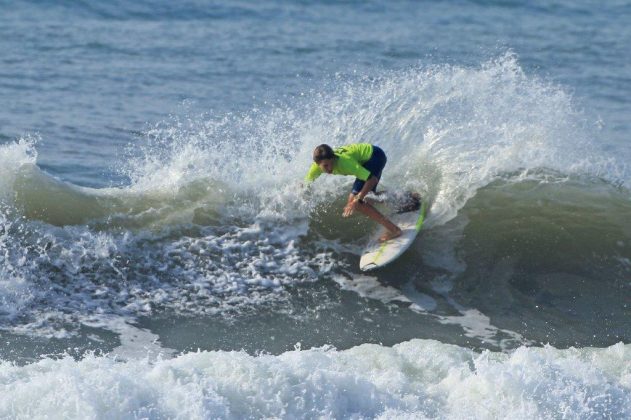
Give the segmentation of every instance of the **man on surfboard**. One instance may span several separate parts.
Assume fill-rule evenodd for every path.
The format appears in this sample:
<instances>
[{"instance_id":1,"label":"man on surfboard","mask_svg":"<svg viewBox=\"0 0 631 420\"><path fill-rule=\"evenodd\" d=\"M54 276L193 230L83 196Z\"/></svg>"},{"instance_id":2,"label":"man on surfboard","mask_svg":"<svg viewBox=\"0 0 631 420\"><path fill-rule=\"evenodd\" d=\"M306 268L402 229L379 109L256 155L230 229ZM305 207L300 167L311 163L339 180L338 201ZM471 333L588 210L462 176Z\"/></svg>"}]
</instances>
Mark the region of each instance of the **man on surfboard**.
<instances>
[{"instance_id":1,"label":"man on surfboard","mask_svg":"<svg viewBox=\"0 0 631 420\"><path fill-rule=\"evenodd\" d=\"M323 173L338 175L351 175L356 177L353 187L343 212L343 217L348 217L357 210L385 227L387 231L380 237L380 241L386 241L400 236L402 232L400 228L383 215L373 206L364 200L365 196L372 191L376 191L376 187L380 180L381 175L387 161L384 151L377 146L366 143L356 143L334 148L326 144L321 144L314 149L313 156L314 160L305 178L308 183L312 182Z\"/></svg>"}]
</instances>

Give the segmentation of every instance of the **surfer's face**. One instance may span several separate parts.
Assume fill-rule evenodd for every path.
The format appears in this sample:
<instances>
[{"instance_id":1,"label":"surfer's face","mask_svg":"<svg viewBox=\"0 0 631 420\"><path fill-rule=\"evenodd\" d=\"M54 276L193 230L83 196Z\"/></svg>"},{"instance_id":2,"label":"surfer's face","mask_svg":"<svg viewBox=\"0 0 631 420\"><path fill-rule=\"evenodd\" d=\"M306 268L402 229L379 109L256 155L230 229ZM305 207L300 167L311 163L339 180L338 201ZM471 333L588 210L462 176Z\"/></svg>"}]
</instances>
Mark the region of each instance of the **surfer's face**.
<instances>
[{"instance_id":1,"label":"surfer's face","mask_svg":"<svg viewBox=\"0 0 631 420\"><path fill-rule=\"evenodd\" d=\"M322 171L328 174L331 174L333 170L334 163L334 159L322 159L318 165Z\"/></svg>"}]
</instances>

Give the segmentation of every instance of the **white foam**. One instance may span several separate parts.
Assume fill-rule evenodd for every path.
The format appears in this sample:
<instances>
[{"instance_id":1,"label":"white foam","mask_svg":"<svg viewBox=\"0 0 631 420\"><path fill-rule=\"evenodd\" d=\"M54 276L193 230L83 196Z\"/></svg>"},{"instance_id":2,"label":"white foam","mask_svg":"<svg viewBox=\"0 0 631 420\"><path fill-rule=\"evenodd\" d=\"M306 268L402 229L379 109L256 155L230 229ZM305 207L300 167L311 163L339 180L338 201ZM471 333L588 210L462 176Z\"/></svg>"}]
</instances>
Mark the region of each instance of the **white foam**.
<instances>
[{"instance_id":1,"label":"white foam","mask_svg":"<svg viewBox=\"0 0 631 420\"><path fill-rule=\"evenodd\" d=\"M0 363L0 418L176 418L198 419L215 418L318 418L431 418L462 419L512 418L519 419L546 418L627 418L631 415L631 345L618 344L602 349L519 348L510 353L474 352L470 350L429 340L413 340L390 347L368 344L341 351L329 348L290 351L277 356L267 355L252 356L242 352L206 351L186 354L167 360L132 360L121 362L111 357L87 356L77 362L68 356L60 360L46 359L24 366L16 366L6 362Z\"/></svg>"},{"instance_id":2,"label":"white foam","mask_svg":"<svg viewBox=\"0 0 631 420\"><path fill-rule=\"evenodd\" d=\"M165 241L156 240L156 235L124 232L93 231L80 227L57 228L40 224L23 225L11 235L0 232L0 253L7 261L0 266L0 300L3 304L0 314L1 328L17 333L61 338L73 335L84 325L108 329L120 333L120 326L153 313L156 308L184 315L201 315L216 314L228 316L246 308L273 304L286 297L285 286L314 281L332 269L332 253L325 250L306 252L297 246L297 240L306 227L302 222L279 232L262 222L240 227L204 228L194 236L180 235ZM36 252L38 258L28 258L31 252ZM4 227L11 227L10 221Z\"/></svg>"},{"instance_id":3,"label":"white foam","mask_svg":"<svg viewBox=\"0 0 631 420\"><path fill-rule=\"evenodd\" d=\"M113 349L109 355L118 359L127 360L143 358L154 360L160 357L169 357L175 353L175 350L161 346L159 340L159 336L145 329L137 327L126 322L120 318L112 318L104 322L100 322L99 326L104 327L119 334L120 345Z\"/></svg>"},{"instance_id":4,"label":"white foam","mask_svg":"<svg viewBox=\"0 0 631 420\"><path fill-rule=\"evenodd\" d=\"M398 290L392 287L383 285L378 281L376 277L361 274L350 277L340 275L334 276L334 280L339 284L342 289L352 291L365 298L377 300L384 303L396 302L411 303L411 301Z\"/></svg>"}]
</instances>

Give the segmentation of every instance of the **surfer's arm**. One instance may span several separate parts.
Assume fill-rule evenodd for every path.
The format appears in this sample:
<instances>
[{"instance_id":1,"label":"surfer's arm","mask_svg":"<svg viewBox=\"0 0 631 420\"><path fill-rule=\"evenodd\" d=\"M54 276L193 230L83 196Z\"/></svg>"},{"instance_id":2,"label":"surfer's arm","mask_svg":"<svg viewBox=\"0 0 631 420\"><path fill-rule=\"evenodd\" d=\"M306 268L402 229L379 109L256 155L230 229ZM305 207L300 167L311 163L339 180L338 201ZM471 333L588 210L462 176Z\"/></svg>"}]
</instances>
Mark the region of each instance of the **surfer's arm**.
<instances>
[{"instance_id":1,"label":"surfer's arm","mask_svg":"<svg viewBox=\"0 0 631 420\"><path fill-rule=\"evenodd\" d=\"M322 171L319 166L315 163L312 163L312 164L307 174L304 179L305 183L309 184L319 177L322 173Z\"/></svg>"},{"instance_id":2,"label":"surfer's arm","mask_svg":"<svg viewBox=\"0 0 631 420\"><path fill-rule=\"evenodd\" d=\"M363 200L368 193L376 186L379 181L379 179L372 175L370 175L370 176L360 191L355 197L356 202L357 201L363 201Z\"/></svg>"},{"instance_id":3,"label":"surfer's arm","mask_svg":"<svg viewBox=\"0 0 631 420\"><path fill-rule=\"evenodd\" d=\"M350 194L347 204L344 209L343 216L348 217L354 213L355 209L359 202L363 202L364 197L375 187L379 180L371 174L358 194L354 195Z\"/></svg>"}]
</instances>

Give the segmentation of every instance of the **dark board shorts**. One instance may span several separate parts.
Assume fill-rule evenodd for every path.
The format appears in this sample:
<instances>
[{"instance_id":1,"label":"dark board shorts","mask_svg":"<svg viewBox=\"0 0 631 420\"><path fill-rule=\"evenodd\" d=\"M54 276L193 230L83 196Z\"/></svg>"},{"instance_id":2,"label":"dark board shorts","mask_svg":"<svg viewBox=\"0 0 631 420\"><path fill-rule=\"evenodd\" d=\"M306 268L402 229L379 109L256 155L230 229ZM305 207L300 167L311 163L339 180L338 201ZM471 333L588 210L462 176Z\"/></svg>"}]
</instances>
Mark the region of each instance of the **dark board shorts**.
<instances>
[{"instance_id":1,"label":"dark board shorts","mask_svg":"<svg viewBox=\"0 0 631 420\"><path fill-rule=\"evenodd\" d=\"M371 174L379 180L381 176L383 168L385 167L387 160L385 153L382 149L377 146L373 145L373 151L371 156L369 160L361 165L368 170ZM366 182L356 178L352 190L352 194L356 195L360 192ZM376 191L376 184L372 191Z\"/></svg>"}]
</instances>

